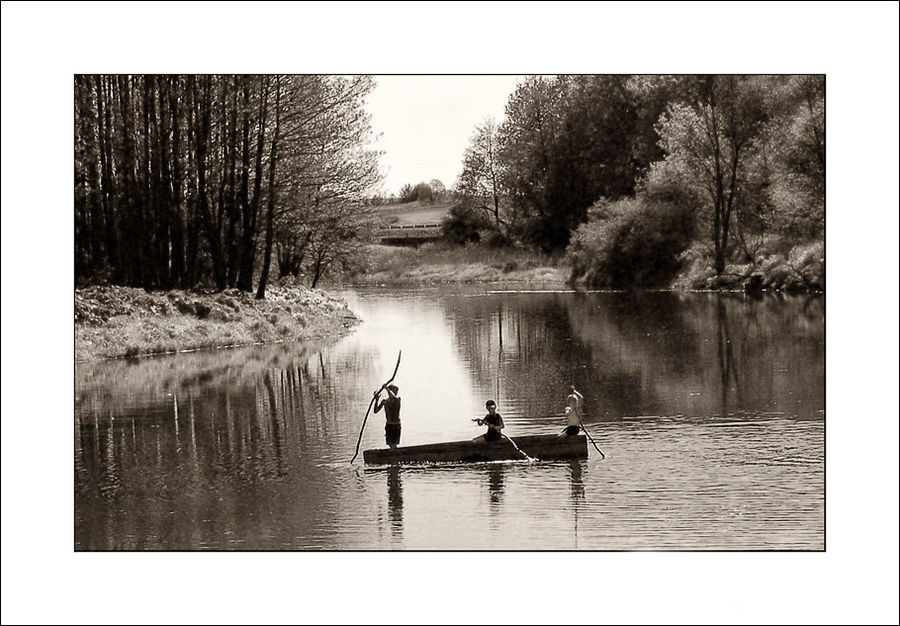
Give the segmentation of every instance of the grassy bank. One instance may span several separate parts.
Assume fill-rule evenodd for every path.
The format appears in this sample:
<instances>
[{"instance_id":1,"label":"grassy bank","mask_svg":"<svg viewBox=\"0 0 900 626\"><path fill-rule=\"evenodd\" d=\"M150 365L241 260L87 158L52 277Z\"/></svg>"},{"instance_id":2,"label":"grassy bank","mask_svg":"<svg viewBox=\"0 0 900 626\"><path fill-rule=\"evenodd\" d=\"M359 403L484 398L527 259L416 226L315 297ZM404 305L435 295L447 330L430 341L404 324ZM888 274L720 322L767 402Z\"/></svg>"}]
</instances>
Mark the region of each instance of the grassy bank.
<instances>
[{"instance_id":1,"label":"grassy bank","mask_svg":"<svg viewBox=\"0 0 900 626\"><path fill-rule=\"evenodd\" d=\"M377 245L369 246L367 263L361 270L345 278L343 282L356 286L401 286L447 284L513 283L536 285L541 284L565 284L569 274L569 268L555 259L530 251L514 248L491 248L487 246L474 244L463 246L434 243L412 248L405 248Z\"/></svg>"},{"instance_id":2,"label":"grassy bank","mask_svg":"<svg viewBox=\"0 0 900 626\"><path fill-rule=\"evenodd\" d=\"M343 301L318 291L299 286L273 286L267 292L265 300L256 300L253 294L234 289L218 293L206 293L191 291L146 292L142 289L104 286L75 290L75 355L77 361L208 348L299 340L344 333L358 321Z\"/></svg>"},{"instance_id":3,"label":"grassy bank","mask_svg":"<svg viewBox=\"0 0 900 626\"><path fill-rule=\"evenodd\" d=\"M353 286L388 286L407 287L421 285L462 284L517 284L535 286L571 285L577 288L616 288L606 284L592 284L583 277L573 276L571 256L552 257L520 248L496 248L483 244L456 245L441 243L432 243L413 248L373 245L368 247L366 260L353 274L343 276L342 284ZM824 292L824 246L820 243L797 244L783 252L761 247L754 262L742 265L728 264L720 276L715 275L711 253L702 245L692 246L675 261L679 268L676 274L662 284L651 287L684 291L755 291ZM637 270L631 266L624 273L631 277Z\"/></svg>"}]
</instances>

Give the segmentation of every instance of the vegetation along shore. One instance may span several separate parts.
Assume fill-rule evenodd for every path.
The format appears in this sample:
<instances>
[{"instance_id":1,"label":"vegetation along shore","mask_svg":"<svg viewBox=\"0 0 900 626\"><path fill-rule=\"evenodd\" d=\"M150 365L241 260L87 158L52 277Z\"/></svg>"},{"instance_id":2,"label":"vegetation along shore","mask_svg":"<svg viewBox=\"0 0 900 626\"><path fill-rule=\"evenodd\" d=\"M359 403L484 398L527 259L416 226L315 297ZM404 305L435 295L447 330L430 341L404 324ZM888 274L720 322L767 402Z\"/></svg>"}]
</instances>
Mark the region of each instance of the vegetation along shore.
<instances>
[{"instance_id":1,"label":"vegetation along shore","mask_svg":"<svg viewBox=\"0 0 900 626\"><path fill-rule=\"evenodd\" d=\"M219 292L186 291L148 292L142 289L110 286L95 286L75 291L75 361L165 353L178 351L309 339L315 337L341 335L359 321L341 299L301 286L271 286L265 300L256 299L252 294L236 289Z\"/></svg>"}]
</instances>

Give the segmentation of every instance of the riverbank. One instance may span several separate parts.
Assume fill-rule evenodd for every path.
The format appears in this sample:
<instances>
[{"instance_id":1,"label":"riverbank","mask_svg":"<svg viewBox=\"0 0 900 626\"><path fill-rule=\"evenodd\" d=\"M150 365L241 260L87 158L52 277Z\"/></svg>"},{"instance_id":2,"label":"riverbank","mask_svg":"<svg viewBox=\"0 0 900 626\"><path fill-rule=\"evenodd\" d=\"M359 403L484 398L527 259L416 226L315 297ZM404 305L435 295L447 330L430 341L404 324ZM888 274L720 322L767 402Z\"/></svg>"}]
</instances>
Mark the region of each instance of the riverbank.
<instances>
[{"instance_id":1,"label":"riverbank","mask_svg":"<svg viewBox=\"0 0 900 626\"><path fill-rule=\"evenodd\" d=\"M526 249L509 247L493 248L484 244L454 245L442 243L431 243L409 248L380 245L369 245L367 261L354 272L343 277L341 286L364 287L402 287L442 285L503 284L553 287L563 285L581 289L605 288L603 284L592 284L589 276L574 277L570 256L562 255L553 257ZM795 246L784 252L761 251L754 262L741 265L728 264L720 276L715 273L711 253L702 245L692 246L678 258L679 270L670 281L654 288L678 291L762 291L796 293L822 293L825 281L824 246L820 241Z\"/></svg>"},{"instance_id":2,"label":"riverbank","mask_svg":"<svg viewBox=\"0 0 900 626\"><path fill-rule=\"evenodd\" d=\"M111 286L97 286L75 290L75 361L89 361L109 358L156 354L188 350L304 340L324 336L344 334L359 321L343 301L325 293L300 286L272 286L267 291L265 300L256 300L254 294L235 289L214 293L175 290L164 292L148 292L142 289Z\"/></svg>"},{"instance_id":3,"label":"riverbank","mask_svg":"<svg viewBox=\"0 0 900 626\"><path fill-rule=\"evenodd\" d=\"M344 284L355 286L400 286L458 284L485 284L504 283L530 285L565 285L569 277L570 268L559 260L530 251L513 248L493 248L477 244L461 246L436 243L407 248L378 245L369 246L367 263L358 271L344 278Z\"/></svg>"}]
</instances>

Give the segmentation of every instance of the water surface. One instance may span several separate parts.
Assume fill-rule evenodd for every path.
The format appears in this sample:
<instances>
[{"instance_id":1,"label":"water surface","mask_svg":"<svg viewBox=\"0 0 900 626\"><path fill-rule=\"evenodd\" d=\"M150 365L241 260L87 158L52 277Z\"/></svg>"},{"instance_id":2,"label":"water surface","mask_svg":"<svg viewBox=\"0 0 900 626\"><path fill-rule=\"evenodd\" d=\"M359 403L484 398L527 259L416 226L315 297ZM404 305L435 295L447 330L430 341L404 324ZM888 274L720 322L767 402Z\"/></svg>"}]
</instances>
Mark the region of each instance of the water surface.
<instances>
[{"instance_id":1,"label":"water surface","mask_svg":"<svg viewBox=\"0 0 900 626\"><path fill-rule=\"evenodd\" d=\"M342 293L365 322L351 335L340 339L81 364L76 369L75 454L75 548L81 550L260 549L291 550L494 549L563 550L658 549L824 549L824 306L822 298L708 294L534 293L420 289L398 293L374 290ZM482 431L469 420L482 415L485 399L496 399L510 436L560 432L567 385L572 382L586 395L585 422L607 459L592 451L587 461L372 468L349 464L371 395L392 372L400 349L404 351L397 380L402 396L403 445L471 438ZM384 447L382 413L369 417L360 448Z\"/></svg>"}]
</instances>

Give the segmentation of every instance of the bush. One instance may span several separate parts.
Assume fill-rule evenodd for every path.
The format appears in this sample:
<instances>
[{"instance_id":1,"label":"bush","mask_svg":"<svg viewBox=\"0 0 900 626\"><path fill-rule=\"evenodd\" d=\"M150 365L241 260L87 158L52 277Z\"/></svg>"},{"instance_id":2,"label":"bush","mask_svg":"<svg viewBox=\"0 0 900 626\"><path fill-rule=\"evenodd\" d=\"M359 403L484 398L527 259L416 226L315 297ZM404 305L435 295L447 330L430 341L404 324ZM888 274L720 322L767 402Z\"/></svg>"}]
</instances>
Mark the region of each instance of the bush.
<instances>
[{"instance_id":1,"label":"bush","mask_svg":"<svg viewBox=\"0 0 900 626\"><path fill-rule=\"evenodd\" d=\"M481 238L489 250L497 250L509 248L512 244L508 238L502 234L493 230L481 233Z\"/></svg>"},{"instance_id":2,"label":"bush","mask_svg":"<svg viewBox=\"0 0 900 626\"><path fill-rule=\"evenodd\" d=\"M785 288L815 290L820 291L825 288L825 256L824 243L819 241L795 245L791 250L787 262L792 274L791 278Z\"/></svg>"},{"instance_id":3,"label":"bush","mask_svg":"<svg viewBox=\"0 0 900 626\"><path fill-rule=\"evenodd\" d=\"M790 278L790 271L788 266L786 257L780 254L773 254L761 261L760 268L764 277L764 283L767 288L778 290L783 288Z\"/></svg>"},{"instance_id":4,"label":"bush","mask_svg":"<svg viewBox=\"0 0 900 626\"><path fill-rule=\"evenodd\" d=\"M591 219L578 228L567 251L572 265L571 281L585 286L614 288L667 286L681 267L681 256L690 243L693 232L693 221L686 211L639 196L611 202L599 201L590 211Z\"/></svg>"},{"instance_id":5,"label":"bush","mask_svg":"<svg viewBox=\"0 0 900 626\"><path fill-rule=\"evenodd\" d=\"M690 246L679 256L678 260L681 270L677 278L673 281L672 286L681 289L707 289L715 276L715 271L712 260L713 256L707 243L696 242Z\"/></svg>"},{"instance_id":6,"label":"bush","mask_svg":"<svg viewBox=\"0 0 900 626\"><path fill-rule=\"evenodd\" d=\"M446 241L457 244L480 241L481 237L480 231L490 226L481 211L473 207L468 202L461 202L452 206L448 216L442 221L442 232Z\"/></svg>"}]
</instances>

